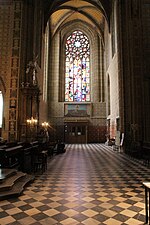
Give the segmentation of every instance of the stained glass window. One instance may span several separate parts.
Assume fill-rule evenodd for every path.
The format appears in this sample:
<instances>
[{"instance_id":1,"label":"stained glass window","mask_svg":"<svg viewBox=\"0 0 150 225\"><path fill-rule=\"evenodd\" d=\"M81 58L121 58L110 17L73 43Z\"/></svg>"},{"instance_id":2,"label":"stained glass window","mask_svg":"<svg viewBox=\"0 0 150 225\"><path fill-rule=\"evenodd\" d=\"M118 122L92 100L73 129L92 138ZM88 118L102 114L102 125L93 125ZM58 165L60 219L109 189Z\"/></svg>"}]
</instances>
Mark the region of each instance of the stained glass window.
<instances>
[{"instance_id":1,"label":"stained glass window","mask_svg":"<svg viewBox=\"0 0 150 225\"><path fill-rule=\"evenodd\" d=\"M89 41L86 35L85 35L80 31L75 31L67 38L66 43L66 60L65 81L65 101L68 102L89 102L90 100L90 48Z\"/></svg>"}]
</instances>

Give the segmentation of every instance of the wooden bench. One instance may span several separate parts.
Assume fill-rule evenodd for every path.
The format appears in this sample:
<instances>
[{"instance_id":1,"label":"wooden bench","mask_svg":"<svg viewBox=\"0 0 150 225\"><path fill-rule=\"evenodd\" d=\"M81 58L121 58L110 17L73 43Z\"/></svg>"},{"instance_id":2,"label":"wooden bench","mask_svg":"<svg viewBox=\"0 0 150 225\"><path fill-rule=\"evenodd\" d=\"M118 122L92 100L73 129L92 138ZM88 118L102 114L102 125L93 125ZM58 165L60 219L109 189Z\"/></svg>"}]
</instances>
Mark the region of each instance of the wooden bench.
<instances>
[{"instance_id":1,"label":"wooden bench","mask_svg":"<svg viewBox=\"0 0 150 225\"><path fill-rule=\"evenodd\" d=\"M150 146L146 145L144 145L143 147L142 145L141 157L143 161L144 164L148 166L150 165Z\"/></svg>"},{"instance_id":2,"label":"wooden bench","mask_svg":"<svg viewBox=\"0 0 150 225\"><path fill-rule=\"evenodd\" d=\"M22 145L18 145L13 147L8 147L0 149L0 161L1 167L6 168L12 168L19 167L20 163L21 155L23 149Z\"/></svg>"}]
</instances>

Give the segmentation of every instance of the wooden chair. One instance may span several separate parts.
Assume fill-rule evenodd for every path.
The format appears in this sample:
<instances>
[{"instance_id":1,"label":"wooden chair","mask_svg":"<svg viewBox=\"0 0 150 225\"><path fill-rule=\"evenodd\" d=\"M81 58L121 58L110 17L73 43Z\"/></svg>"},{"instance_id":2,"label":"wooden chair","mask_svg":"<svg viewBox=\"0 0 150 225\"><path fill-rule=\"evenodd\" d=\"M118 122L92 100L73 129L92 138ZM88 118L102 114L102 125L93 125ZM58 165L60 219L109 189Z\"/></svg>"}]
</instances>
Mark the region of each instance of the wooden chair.
<instances>
[{"instance_id":1,"label":"wooden chair","mask_svg":"<svg viewBox=\"0 0 150 225\"><path fill-rule=\"evenodd\" d=\"M47 167L47 151L43 151L41 152L36 155L35 154L33 165L34 172L36 172L41 171L42 173L46 171Z\"/></svg>"},{"instance_id":2,"label":"wooden chair","mask_svg":"<svg viewBox=\"0 0 150 225\"><path fill-rule=\"evenodd\" d=\"M121 152L122 150L122 148L124 140L124 133L121 134L120 131L117 131L115 140L115 144L113 145L112 146L113 150L116 151Z\"/></svg>"}]
</instances>

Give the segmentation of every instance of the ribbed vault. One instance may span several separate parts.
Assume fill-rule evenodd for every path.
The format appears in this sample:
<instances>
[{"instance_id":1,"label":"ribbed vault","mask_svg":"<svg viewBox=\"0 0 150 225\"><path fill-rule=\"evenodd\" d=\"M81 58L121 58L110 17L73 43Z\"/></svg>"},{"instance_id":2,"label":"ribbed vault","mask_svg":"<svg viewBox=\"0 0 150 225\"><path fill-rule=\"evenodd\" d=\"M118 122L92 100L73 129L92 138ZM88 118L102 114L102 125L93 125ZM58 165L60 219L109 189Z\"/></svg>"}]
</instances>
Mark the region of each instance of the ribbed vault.
<instances>
[{"instance_id":1,"label":"ribbed vault","mask_svg":"<svg viewBox=\"0 0 150 225\"><path fill-rule=\"evenodd\" d=\"M102 34L104 29L104 20L106 19L109 25L109 1L107 0L107 4L106 5L106 0L105 1L101 0L57 0L53 1L49 0L45 0L44 2L45 12L45 26L47 22L50 18L52 36L53 35L54 35L57 29L67 23L71 23L72 21L79 20L84 23L88 24L98 31L97 32Z\"/></svg>"}]
</instances>

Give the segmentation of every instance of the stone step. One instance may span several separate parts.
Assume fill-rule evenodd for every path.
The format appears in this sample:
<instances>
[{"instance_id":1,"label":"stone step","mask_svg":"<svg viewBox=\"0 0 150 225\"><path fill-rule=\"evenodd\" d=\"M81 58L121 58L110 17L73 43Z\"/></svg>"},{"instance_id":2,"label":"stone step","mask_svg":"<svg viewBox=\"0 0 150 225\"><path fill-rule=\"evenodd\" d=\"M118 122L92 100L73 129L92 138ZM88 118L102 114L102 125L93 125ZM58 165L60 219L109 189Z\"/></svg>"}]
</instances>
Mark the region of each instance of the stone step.
<instances>
[{"instance_id":1,"label":"stone step","mask_svg":"<svg viewBox=\"0 0 150 225\"><path fill-rule=\"evenodd\" d=\"M2 200L17 196L21 195L21 194L23 191L25 186L30 182L34 180L34 176L32 175L30 175L26 174L26 175L22 177L18 180L14 184L10 190L0 191L0 200Z\"/></svg>"},{"instance_id":2,"label":"stone step","mask_svg":"<svg viewBox=\"0 0 150 225\"><path fill-rule=\"evenodd\" d=\"M3 191L10 190L13 186L15 183L16 182L23 177L27 175L26 174L22 172L19 171L15 173L10 176L8 179L8 176L6 180L5 178L1 184L0 182L0 192Z\"/></svg>"},{"instance_id":3,"label":"stone step","mask_svg":"<svg viewBox=\"0 0 150 225\"><path fill-rule=\"evenodd\" d=\"M4 169L6 168L0 168L0 183L4 182L5 178L6 180L7 178L12 176L13 175L17 173L17 170L15 169L6 169L8 168Z\"/></svg>"}]
</instances>

